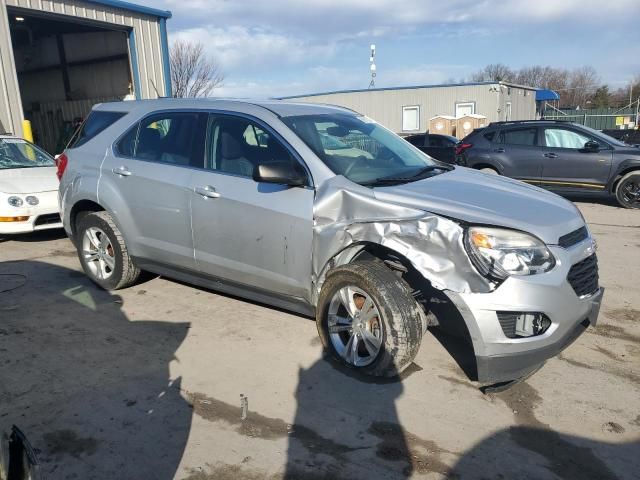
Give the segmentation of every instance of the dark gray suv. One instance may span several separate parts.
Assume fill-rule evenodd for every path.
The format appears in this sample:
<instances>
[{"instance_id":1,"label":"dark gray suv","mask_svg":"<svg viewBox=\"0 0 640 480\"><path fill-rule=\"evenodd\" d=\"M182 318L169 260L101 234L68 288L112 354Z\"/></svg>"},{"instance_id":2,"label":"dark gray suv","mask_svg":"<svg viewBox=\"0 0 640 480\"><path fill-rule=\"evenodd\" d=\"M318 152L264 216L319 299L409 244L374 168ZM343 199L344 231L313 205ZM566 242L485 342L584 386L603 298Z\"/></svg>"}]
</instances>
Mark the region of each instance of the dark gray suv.
<instances>
[{"instance_id":1,"label":"dark gray suv","mask_svg":"<svg viewBox=\"0 0 640 480\"><path fill-rule=\"evenodd\" d=\"M590 192L602 195L613 195L624 208L640 208L640 150L593 129L568 122L539 120L535 121L501 122L493 123L485 128L476 130L462 140L456 148L456 163L489 173L507 176L565 194Z\"/></svg>"}]
</instances>

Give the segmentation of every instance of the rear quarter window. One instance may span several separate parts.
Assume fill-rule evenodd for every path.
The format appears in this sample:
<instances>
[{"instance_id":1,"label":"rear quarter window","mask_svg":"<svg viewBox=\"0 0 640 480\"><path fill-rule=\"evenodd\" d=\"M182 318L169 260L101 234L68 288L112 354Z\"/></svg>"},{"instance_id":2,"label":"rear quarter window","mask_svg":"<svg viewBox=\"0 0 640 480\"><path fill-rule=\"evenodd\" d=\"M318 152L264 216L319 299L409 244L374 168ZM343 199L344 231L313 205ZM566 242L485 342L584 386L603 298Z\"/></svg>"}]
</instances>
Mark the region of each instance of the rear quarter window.
<instances>
[{"instance_id":1,"label":"rear quarter window","mask_svg":"<svg viewBox=\"0 0 640 480\"><path fill-rule=\"evenodd\" d=\"M82 146L121 118L125 116L127 112L92 111L80 128L72 138L69 143L67 148L76 148Z\"/></svg>"}]
</instances>

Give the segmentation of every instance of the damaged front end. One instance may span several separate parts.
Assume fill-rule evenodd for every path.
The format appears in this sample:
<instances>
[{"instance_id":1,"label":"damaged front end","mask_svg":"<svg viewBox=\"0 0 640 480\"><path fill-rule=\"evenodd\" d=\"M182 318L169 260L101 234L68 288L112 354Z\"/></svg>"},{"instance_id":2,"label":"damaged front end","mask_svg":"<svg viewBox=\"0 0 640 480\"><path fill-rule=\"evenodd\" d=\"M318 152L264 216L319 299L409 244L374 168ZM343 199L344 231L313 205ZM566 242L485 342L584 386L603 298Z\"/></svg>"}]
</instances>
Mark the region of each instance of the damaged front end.
<instances>
[{"instance_id":1,"label":"damaged front end","mask_svg":"<svg viewBox=\"0 0 640 480\"><path fill-rule=\"evenodd\" d=\"M546 359L558 353L582 333L586 327L596 321L603 290L597 286L586 296L577 295L568 279L570 267L594 255L591 236L569 248L541 243L551 259L543 270L522 275L508 275L498 278L479 268L478 262L472 259L466 237L469 233L469 224L464 221L412 207L410 202L394 203L377 198L374 190L353 184L340 175L324 184L317 194L314 210L313 276L312 302L314 306L328 272L333 268L350 263L373 246L379 246L407 264L425 280L440 303L444 300L452 308L443 316L446 309L438 308L439 317L434 321L448 331L459 330L459 325L449 328L453 323L463 323L474 350L477 380L483 383L510 381L526 375L538 368ZM432 311L427 301L423 306Z\"/></svg>"}]
</instances>

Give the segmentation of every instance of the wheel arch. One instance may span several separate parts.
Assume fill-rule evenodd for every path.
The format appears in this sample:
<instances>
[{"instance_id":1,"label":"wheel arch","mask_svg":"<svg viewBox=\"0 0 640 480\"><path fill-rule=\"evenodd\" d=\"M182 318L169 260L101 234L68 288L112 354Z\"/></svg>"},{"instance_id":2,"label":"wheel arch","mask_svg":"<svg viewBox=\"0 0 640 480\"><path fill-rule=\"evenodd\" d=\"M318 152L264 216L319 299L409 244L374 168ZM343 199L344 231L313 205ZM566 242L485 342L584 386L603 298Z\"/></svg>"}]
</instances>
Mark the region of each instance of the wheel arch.
<instances>
[{"instance_id":1,"label":"wheel arch","mask_svg":"<svg viewBox=\"0 0 640 480\"><path fill-rule=\"evenodd\" d=\"M618 168L615 174L613 175L608 189L610 193L615 194L618 185L621 179L628 174L632 172L636 171L640 174L640 160L632 160L634 161L623 162Z\"/></svg>"},{"instance_id":2,"label":"wheel arch","mask_svg":"<svg viewBox=\"0 0 640 480\"><path fill-rule=\"evenodd\" d=\"M315 290L314 305L316 305L320 290L326 278L334 268L358 261L379 261L383 263L390 269L396 271L399 276L404 279L412 290L414 297L420 306L423 313L423 328L426 332L427 327L437 326L446 332L465 339L472 343L471 339L470 328L461 314L458 307L443 290L436 289L430 280L420 273L406 256L388 247L372 242L358 242L350 245L332 257L327 264L320 275Z\"/></svg>"},{"instance_id":3,"label":"wheel arch","mask_svg":"<svg viewBox=\"0 0 640 480\"><path fill-rule=\"evenodd\" d=\"M72 237L75 238L77 231L78 224L82 217L82 213L91 213L98 212L107 210L103 206L96 202L91 200L84 199L79 201L75 203L71 209L70 213L69 222L69 228L71 229Z\"/></svg>"},{"instance_id":4,"label":"wheel arch","mask_svg":"<svg viewBox=\"0 0 640 480\"><path fill-rule=\"evenodd\" d=\"M478 170L480 170L484 168L489 168L496 171L497 173L501 175L501 171L499 167L493 164L492 164L485 161L484 162L480 162L473 165L472 168Z\"/></svg>"}]
</instances>

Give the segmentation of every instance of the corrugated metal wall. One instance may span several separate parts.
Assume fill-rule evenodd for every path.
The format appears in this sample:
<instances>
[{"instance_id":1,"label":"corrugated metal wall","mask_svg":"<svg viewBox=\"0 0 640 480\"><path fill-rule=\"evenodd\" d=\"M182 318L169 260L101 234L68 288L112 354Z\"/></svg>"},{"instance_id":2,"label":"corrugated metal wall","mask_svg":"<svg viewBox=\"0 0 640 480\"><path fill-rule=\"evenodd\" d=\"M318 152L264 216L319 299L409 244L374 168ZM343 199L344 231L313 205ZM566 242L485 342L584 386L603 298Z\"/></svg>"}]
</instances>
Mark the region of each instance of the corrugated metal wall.
<instances>
[{"instance_id":1,"label":"corrugated metal wall","mask_svg":"<svg viewBox=\"0 0 640 480\"><path fill-rule=\"evenodd\" d=\"M74 0L0 0L0 56L2 60L2 74L0 78L2 92L0 92L0 122L4 128L9 128L21 134L21 123L23 116L13 60L10 34L8 26L6 7L16 7L54 14L70 16L70 22L75 17L84 21L99 22L106 28L133 29L135 36L136 53L138 65L140 96L144 98L157 98L157 92L164 93L165 82L161 48L161 35L159 19L153 16L127 10L109 7L105 5ZM5 97L4 92L9 92Z\"/></svg>"},{"instance_id":2,"label":"corrugated metal wall","mask_svg":"<svg viewBox=\"0 0 640 480\"><path fill-rule=\"evenodd\" d=\"M439 115L456 115L456 103L474 102L475 106L475 113L486 116L490 122L505 120L506 104L511 101L511 120L535 119L535 96L532 90L500 85L482 85L469 85L425 87L369 90L290 98L291 101L332 104L347 107L374 119L391 130L400 133L411 133L402 131L402 106L420 106L420 132L427 131L429 118Z\"/></svg>"},{"instance_id":3,"label":"corrugated metal wall","mask_svg":"<svg viewBox=\"0 0 640 480\"><path fill-rule=\"evenodd\" d=\"M120 99L115 97L97 97L89 99L72 101L60 101L41 103L38 111L30 112L29 117L31 121L36 143L44 148L50 153L54 155L62 153L66 142L74 131L74 120L80 118L84 118L94 105Z\"/></svg>"}]
</instances>

